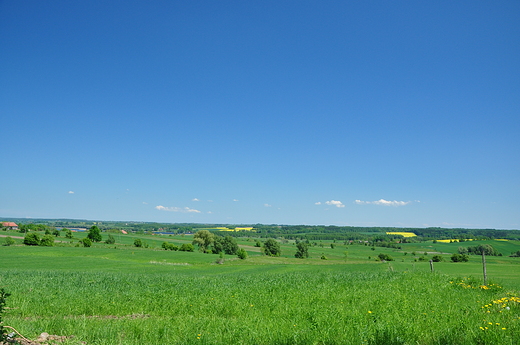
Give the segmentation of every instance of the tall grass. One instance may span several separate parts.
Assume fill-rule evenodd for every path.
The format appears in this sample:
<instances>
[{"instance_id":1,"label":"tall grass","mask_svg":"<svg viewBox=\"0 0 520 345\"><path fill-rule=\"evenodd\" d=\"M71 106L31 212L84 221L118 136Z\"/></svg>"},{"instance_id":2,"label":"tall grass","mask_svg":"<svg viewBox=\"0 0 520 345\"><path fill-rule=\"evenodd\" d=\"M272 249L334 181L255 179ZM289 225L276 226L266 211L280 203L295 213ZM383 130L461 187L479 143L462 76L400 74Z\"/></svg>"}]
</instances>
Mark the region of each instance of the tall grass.
<instances>
[{"instance_id":1,"label":"tall grass","mask_svg":"<svg viewBox=\"0 0 520 345\"><path fill-rule=\"evenodd\" d=\"M11 308L5 316L5 323L16 328L28 336L35 337L41 332L76 336L70 343L82 341L92 344L518 344L520 313L519 303L508 303L509 310L492 302L508 294L500 288L485 290L475 285L464 285L438 274L386 272L349 272L336 264L333 269L324 271L318 265L291 272L290 267L282 271L264 266L259 269L236 266L217 272L213 266L202 269L181 269L158 273L9 270L0 273L0 285L13 294L8 303ZM490 303L494 306L482 308Z\"/></svg>"}]
</instances>

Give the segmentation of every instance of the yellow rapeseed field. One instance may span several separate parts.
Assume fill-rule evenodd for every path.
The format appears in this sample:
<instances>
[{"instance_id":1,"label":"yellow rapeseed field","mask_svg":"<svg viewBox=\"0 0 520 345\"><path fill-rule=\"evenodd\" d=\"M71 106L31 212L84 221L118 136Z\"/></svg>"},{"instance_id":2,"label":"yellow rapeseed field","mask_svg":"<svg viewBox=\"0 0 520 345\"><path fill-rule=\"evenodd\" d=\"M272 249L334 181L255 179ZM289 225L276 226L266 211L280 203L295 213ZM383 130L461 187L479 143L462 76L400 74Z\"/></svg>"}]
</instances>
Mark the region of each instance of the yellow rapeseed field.
<instances>
[{"instance_id":1,"label":"yellow rapeseed field","mask_svg":"<svg viewBox=\"0 0 520 345\"><path fill-rule=\"evenodd\" d=\"M402 235L404 237L413 237L418 236L415 233L411 232L386 232L386 234L391 235Z\"/></svg>"}]
</instances>

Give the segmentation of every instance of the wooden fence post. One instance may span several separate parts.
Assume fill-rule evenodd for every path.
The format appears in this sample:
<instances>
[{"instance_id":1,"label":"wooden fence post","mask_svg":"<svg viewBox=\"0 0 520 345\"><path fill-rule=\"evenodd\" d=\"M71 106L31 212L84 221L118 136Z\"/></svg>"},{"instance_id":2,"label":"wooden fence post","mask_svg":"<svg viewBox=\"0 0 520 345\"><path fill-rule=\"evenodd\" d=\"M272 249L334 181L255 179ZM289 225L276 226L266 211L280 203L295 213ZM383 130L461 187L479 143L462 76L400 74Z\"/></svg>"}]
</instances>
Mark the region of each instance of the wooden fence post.
<instances>
[{"instance_id":1,"label":"wooden fence post","mask_svg":"<svg viewBox=\"0 0 520 345\"><path fill-rule=\"evenodd\" d=\"M434 270L433 261L434 260L430 259L430 265L431 271L433 274Z\"/></svg>"},{"instance_id":2,"label":"wooden fence post","mask_svg":"<svg viewBox=\"0 0 520 345\"><path fill-rule=\"evenodd\" d=\"M484 285L487 285L487 272L486 267L485 252L486 251L482 250L482 257L483 271Z\"/></svg>"}]
</instances>

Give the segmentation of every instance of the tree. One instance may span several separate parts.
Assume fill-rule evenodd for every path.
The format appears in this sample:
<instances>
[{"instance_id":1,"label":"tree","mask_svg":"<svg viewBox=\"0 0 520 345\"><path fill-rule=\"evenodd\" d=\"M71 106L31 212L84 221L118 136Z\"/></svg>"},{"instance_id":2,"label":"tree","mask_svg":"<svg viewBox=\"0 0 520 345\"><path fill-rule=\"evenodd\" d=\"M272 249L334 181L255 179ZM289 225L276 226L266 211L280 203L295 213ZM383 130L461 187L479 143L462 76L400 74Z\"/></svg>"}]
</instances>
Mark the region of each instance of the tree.
<instances>
[{"instance_id":1,"label":"tree","mask_svg":"<svg viewBox=\"0 0 520 345\"><path fill-rule=\"evenodd\" d=\"M60 231L58 229L54 229L52 233L55 237L59 237L60 235Z\"/></svg>"},{"instance_id":2,"label":"tree","mask_svg":"<svg viewBox=\"0 0 520 345\"><path fill-rule=\"evenodd\" d=\"M94 242L98 242L102 241L101 230L95 225L90 228L90 229L87 236L90 240Z\"/></svg>"},{"instance_id":3,"label":"tree","mask_svg":"<svg viewBox=\"0 0 520 345\"><path fill-rule=\"evenodd\" d=\"M107 240L104 242L107 244L115 244L115 238L110 234L109 233Z\"/></svg>"},{"instance_id":4,"label":"tree","mask_svg":"<svg viewBox=\"0 0 520 345\"><path fill-rule=\"evenodd\" d=\"M46 234L48 235L44 235L41 240L39 245L42 246L47 246L51 247L54 246L54 236L50 234Z\"/></svg>"},{"instance_id":5,"label":"tree","mask_svg":"<svg viewBox=\"0 0 520 345\"><path fill-rule=\"evenodd\" d=\"M73 237L72 231L69 229L65 229L67 228L63 229L65 232L65 237L69 239L72 239Z\"/></svg>"},{"instance_id":6,"label":"tree","mask_svg":"<svg viewBox=\"0 0 520 345\"><path fill-rule=\"evenodd\" d=\"M264 254L270 256L279 256L281 255L281 251L279 243L275 240L273 239L269 239L265 241L263 249L264 249Z\"/></svg>"},{"instance_id":7,"label":"tree","mask_svg":"<svg viewBox=\"0 0 520 345\"><path fill-rule=\"evenodd\" d=\"M36 246L40 244L40 239L38 234L34 232L29 232L25 235L23 243L26 245L32 245Z\"/></svg>"},{"instance_id":8,"label":"tree","mask_svg":"<svg viewBox=\"0 0 520 345\"><path fill-rule=\"evenodd\" d=\"M247 251L242 248L240 248L237 253L238 258L243 259L241 260L247 259L248 255Z\"/></svg>"},{"instance_id":9,"label":"tree","mask_svg":"<svg viewBox=\"0 0 520 345\"><path fill-rule=\"evenodd\" d=\"M215 237L213 233L212 233L207 230L198 230L194 235L194 239L192 243L193 244L197 244L199 248L199 250L205 253L209 251L208 250L211 245L214 241Z\"/></svg>"},{"instance_id":10,"label":"tree","mask_svg":"<svg viewBox=\"0 0 520 345\"><path fill-rule=\"evenodd\" d=\"M143 243L141 239L138 238L134 240L134 246L139 248L142 247L143 247Z\"/></svg>"},{"instance_id":11,"label":"tree","mask_svg":"<svg viewBox=\"0 0 520 345\"><path fill-rule=\"evenodd\" d=\"M230 255L236 255L238 252L239 248L235 238L229 235L224 238L223 243L223 250L225 254Z\"/></svg>"},{"instance_id":12,"label":"tree","mask_svg":"<svg viewBox=\"0 0 520 345\"><path fill-rule=\"evenodd\" d=\"M308 246L305 242L301 242L296 245L297 249L295 256L297 258L308 258L309 256L308 250Z\"/></svg>"}]
</instances>

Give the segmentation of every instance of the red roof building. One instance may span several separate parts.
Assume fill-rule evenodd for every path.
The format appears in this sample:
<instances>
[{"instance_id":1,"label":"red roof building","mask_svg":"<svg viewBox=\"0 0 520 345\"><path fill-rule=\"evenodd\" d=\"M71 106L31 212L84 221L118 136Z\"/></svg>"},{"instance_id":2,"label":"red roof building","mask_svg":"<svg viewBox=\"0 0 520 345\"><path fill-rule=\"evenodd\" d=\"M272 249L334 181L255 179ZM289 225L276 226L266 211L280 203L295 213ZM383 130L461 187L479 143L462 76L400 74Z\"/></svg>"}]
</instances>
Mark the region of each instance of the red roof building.
<instances>
[{"instance_id":1,"label":"red roof building","mask_svg":"<svg viewBox=\"0 0 520 345\"><path fill-rule=\"evenodd\" d=\"M17 229L18 227L18 225L16 223L12 222L2 222L2 226L8 228L13 229Z\"/></svg>"}]
</instances>

